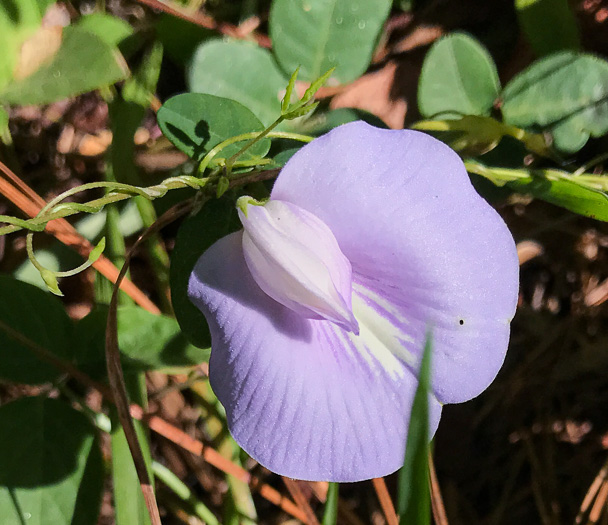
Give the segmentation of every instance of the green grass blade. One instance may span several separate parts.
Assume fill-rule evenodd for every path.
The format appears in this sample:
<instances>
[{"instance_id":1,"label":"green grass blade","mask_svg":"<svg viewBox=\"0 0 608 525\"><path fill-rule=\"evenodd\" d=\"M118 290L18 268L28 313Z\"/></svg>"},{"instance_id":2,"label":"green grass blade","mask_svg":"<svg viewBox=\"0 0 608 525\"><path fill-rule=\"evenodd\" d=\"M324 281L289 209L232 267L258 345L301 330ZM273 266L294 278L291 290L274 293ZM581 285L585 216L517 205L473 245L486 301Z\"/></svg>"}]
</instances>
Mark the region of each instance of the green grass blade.
<instances>
[{"instance_id":1,"label":"green grass blade","mask_svg":"<svg viewBox=\"0 0 608 525\"><path fill-rule=\"evenodd\" d=\"M429 441L428 430L429 426L428 399L430 387L432 340L429 332L425 345L419 373L419 382L414 399L410 421L404 463L399 473L399 479L397 509L401 522L407 524L430 525L430 500L428 462Z\"/></svg>"},{"instance_id":2,"label":"green grass blade","mask_svg":"<svg viewBox=\"0 0 608 525\"><path fill-rule=\"evenodd\" d=\"M322 525L336 525L338 516L339 483L330 482L328 487L327 498L323 517L322 521Z\"/></svg>"}]
</instances>

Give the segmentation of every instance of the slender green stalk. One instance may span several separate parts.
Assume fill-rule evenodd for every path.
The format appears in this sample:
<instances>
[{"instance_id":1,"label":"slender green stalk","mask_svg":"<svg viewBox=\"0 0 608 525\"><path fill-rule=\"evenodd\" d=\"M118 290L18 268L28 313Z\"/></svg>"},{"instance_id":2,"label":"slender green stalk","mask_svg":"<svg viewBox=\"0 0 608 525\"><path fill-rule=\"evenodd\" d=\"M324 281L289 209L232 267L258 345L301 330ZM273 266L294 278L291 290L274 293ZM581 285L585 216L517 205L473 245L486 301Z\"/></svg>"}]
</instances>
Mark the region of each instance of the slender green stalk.
<instances>
[{"instance_id":1,"label":"slender green stalk","mask_svg":"<svg viewBox=\"0 0 608 525\"><path fill-rule=\"evenodd\" d=\"M111 440L112 456L112 472L117 525L149 525L151 521L144 499L139 480L131 453L115 407L111 407L112 427ZM125 375L125 381L130 399L146 409L147 403L147 394L144 373ZM143 454L146 468L152 480L152 463L146 426L139 421L134 421L134 425Z\"/></svg>"},{"instance_id":2,"label":"slender green stalk","mask_svg":"<svg viewBox=\"0 0 608 525\"><path fill-rule=\"evenodd\" d=\"M204 505L176 475L169 469L156 461L152 460L152 471L155 477L159 480L178 497L185 502L192 511L202 520L209 525L220 525L217 519L210 509ZM106 414L96 412L89 407L68 388L60 383L59 387L60 391L73 402L77 404L81 409L85 413L92 419L96 427L102 431L109 434L112 430L112 424L110 419Z\"/></svg>"},{"instance_id":3,"label":"slender green stalk","mask_svg":"<svg viewBox=\"0 0 608 525\"><path fill-rule=\"evenodd\" d=\"M324 512L322 521L322 525L336 525L338 516L339 487L338 483L331 482L328 487L327 498Z\"/></svg>"},{"instance_id":4,"label":"slender green stalk","mask_svg":"<svg viewBox=\"0 0 608 525\"><path fill-rule=\"evenodd\" d=\"M195 515L208 525L220 525L220 523L212 511L193 495L189 488L171 471L163 465L153 460L152 465L152 470L156 478L164 484L177 496L186 503Z\"/></svg>"},{"instance_id":5,"label":"slender green stalk","mask_svg":"<svg viewBox=\"0 0 608 525\"><path fill-rule=\"evenodd\" d=\"M238 151L227 160L226 164L227 174L229 175L232 169L233 164L238 158L255 144L270 134L272 130L276 127L285 119L281 116L267 128L262 132L248 142Z\"/></svg>"},{"instance_id":6,"label":"slender green stalk","mask_svg":"<svg viewBox=\"0 0 608 525\"><path fill-rule=\"evenodd\" d=\"M40 212L37 217L24 221L12 219L13 224L0 228L0 236L24 229L29 229L33 231L41 231L47 223L53 220L70 216L81 212L90 213L95 213L102 210L106 205L131 198L135 195L141 195L147 199L152 200L164 196L169 190L189 187L195 189L202 189L211 182L209 178L199 178L188 176L180 176L167 179L158 185L147 187L138 187L124 184L109 182L99 182L85 184L64 192L46 205L45 210ZM109 188L113 191L107 195L84 204L76 203L62 203L55 207L55 204L68 197L87 190L98 188Z\"/></svg>"},{"instance_id":7,"label":"slender green stalk","mask_svg":"<svg viewBox=\"0 0 608 525\"><path fill-rule=\"evenodd\" d=\"M263 138L277 138L295 140L306 143L311 142L315 138L310 136L296 133L276 131L272 132L273 126L280 120L278 119L271 126L262 132L251 132L232 137L218 144L207 153L201 162L198 169L199 173L202 175L216 155L226 147L236 143L249 140L250 141L226 162L226 167L232 160L232 166L241 154Z\"/></svg>"},{"instance_id":8,"label":"slender green stalk","mask_svg":"<svg viewBox=\"0 0 608 525\"><path fill-rule=\"evenodd\" d=\"M219 453L236 464L241 465L239 455L239 448L227 431L225 420L225 416L221 414L223 409L210 387L208 380L204 381L198 381L191 385L191 390L199 403L206 413L204 420L205 428L213 440ZM230 475L226 475L226 480L229 488L224 501L224 524L236 523L240 525L251 525L256 523L257 515L250 488L248 484Z\"/></svg>"},{"instance_id":9,"label":"slender green stalk","mask_svg":"<svg viewBox=\"0 0 608 525\"><path fill-rule=\"evenodd\" d=\"M608 191L608 176L587 174L573 174L559 170L551 169L534 170L493 167L489 167L472 160L465 160L464 163L467 171L484 177L499 185L518 180L525 180L535 176L539 176L546 179L555 181L560 180L567 181L580 186L593 190Z\"/></svg>"}]
</instances>

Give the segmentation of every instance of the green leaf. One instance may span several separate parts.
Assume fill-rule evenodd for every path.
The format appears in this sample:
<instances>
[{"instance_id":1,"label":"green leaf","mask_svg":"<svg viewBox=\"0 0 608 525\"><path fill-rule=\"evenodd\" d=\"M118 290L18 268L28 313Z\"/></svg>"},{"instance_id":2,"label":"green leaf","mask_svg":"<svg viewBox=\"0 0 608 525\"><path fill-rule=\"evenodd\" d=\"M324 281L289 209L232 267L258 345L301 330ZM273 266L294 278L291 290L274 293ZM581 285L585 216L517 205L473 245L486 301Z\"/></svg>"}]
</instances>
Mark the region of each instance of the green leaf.
<instances>
[{"instance_id":1,"label":"green leaf","mask_svg":"<svg viewBox=\"0 0 608 525\"><path fill-rule=\"evenodd\" d=\"M295 69L290 79L287 86L286 91L281 103L281 112L284 113L286 112L290 104L291 98L295 85L299 71L299 67Z\"/></svg>"},{"instance_id":2,"label":"green leaf","mask_svg":"<svg viewBox=\"0 0 608 525\"><path fill-rule=\"evenodd\" d=\"M0 102L24 105L46 104L110 85L125 78L128 73L126 63L115 47L111 46L92 33L75 27L68 27L63 30L63 38L60 48L50 61L25 78L10 83L0 94Z\"/></svg>"},{"instance_id":3,"label":"green leaf","mask_svg":"<svg viewBox=\"0 0 608 525\"><path fill-rule=\"evenodd\" d=\"M533 49L538 56L544 56L557 51L566 50L580 50L580 38L575 17L569 6L568 0L514 0L520 25Z\"/></svg>"},{"instance_id":4,"label":"green leaf","mask_svg":"<svg viewBox=\"0 0 608 525\"><path fill-rule=\"evenodd\" d=\"M428 402L431 391L431 375L432 341L430 332L427 337L418 375L418 384L413 403L409 424L404 463L399 473L399 479L397 509L401 522L407 524L430 525L430 498L428 465L429 443L429 425Z\"/></svg>"},{"instance_id":5,"label":"green leaf","mask_svg":"<svg viewBox=\"0 0 608 525\"><path fill-rule=\"evenodd\" d=\"M188 281L195 264L204 251L220 238L240 228L238 217L233 201L225 198L208 202L198 214L185 220L178 231L170 269L171 295L175 315L184 334L193 345L202 348L209 348L211 344L209 330L204 315L190 301L187 294Z\"/></svg>"},{"instance_id":6,"label":"green leaf","mask_svg":"<svg viewBox=\"0 0 608 525\"><path fill-rule=\"evenodd\" d=\"M413 9L414 0L393 0L393 3L394 7L406 12L411 12Z\"/></svg>"},{"instance_id":7,"label":"green leaf","mask_svg":"<svg viewBox=\"0 0 608 525\"><path fill-rule=\"evenodd\" d=\"M166 14L162 14L157 18L156 29L156 34L157 38L163 45L166 51L167 55L180 64L186 64L191 58L194 52L201 42L215 35L213 32L191 22Z\"/></svg>"},{"instance_id":8,"label":"green leaf","mask_svg":"<svg viewBox=\"0 0 608 525\"><path fill-rule=\"evenodd\" d=\"M0 297L6 298L0 302L0 377L9 381L30 384L37 384L55 380L62 372L45 361L40 359L34 349L39 349L65 360L69 360L71 353L71 337L72 325L60 301L46 292L33 285L21 282L7 276L0 275Z\"/></svg>"},{"instance_id":9,"label":"green leaf","mask_svg":"<svg viewBox=\"0 0 608 525\"><path fill-rule=\"evenodd\" d=\"M39 8L41 14L43 17L48 8L56 3L56 0L36 0L36 2Z\"/></svg>"},{"instance_id":10,"label":"green leaf","mask_svg":"<svg viewBox=\"0 0 608 525\"><path fill-rule=\"evenodd\" d=\"M328 483L327 499L325 504L325 508L322 521L322 525L336 525L338 517L339 486L339 483L333 482Z\"/></svg>"},{"instance_id":11,"label":"green leaf","mask_svg":"<svg viewBox=\"0 0 608 525\"><path fill-rule=\"evenodd\" d=\"M280 113L280 94L285 88L287 80L278 68L269 52L250 43L241 41L226 41L215 39L202 44L195 52L187 72L187 81L190 92L211 94L235 100L253 112L266 127L276 120Z\"/></svg>"},{"instance_id":12,"label":"green leaf","mask_svg":"<svg viewBox=\"0 0 608 525\"><path fill-rule=\"evenodd\" d=\"M495 101L499 95L500 83L494 61L486 49L475 39L465 33L453 33L436 41L425 57L419 82L418 93L418 103L421 114L426 117L456 118L466 115L489 115Z\"/></svg>"},{"instance_id":13,"label":"green leaf","mask_svg":"<svg viewBox=\"0 0 608 525\"><path fill-rule=\"evenodd\" d=\"M117 46L126 38L134 34L134 29L125 21L117 17L105 13L95 12L81 17L73 26L96 35L107 44L111 46Z\"/></svg>"},{"instance_id":14,"label":"green leaf","mask_svg":"<svg viewBox=\"0 0 608 525\"><path fill-rule=\"evenodd\" d=\"M333 67L328 70L322 75L318 78L314 80L306 90L304 94L300 100L300 103L305 104L311 100L319 89L326 83L337 68Z\"/></svg>"},{"instance_id":15,"label":"green leaf","mask_svg":"<svg viewBox=\"0 0 608 525\"><path fill-rule=\"evenodd\" d=\"M218 181L216 193L216 198L220 198L229 188L229 186L230 182L228 178L224 176L221 176Z\"/></svg>"},{"instance_id":16,"label":"green leaf","mask_svg":"<svg viewBox=\"0 0 608 525\"><path fill-rule=\"evenodd\" d=\"M340 108L338 109L323 112L319 111L313 116L297 127L298 131L307 134L317 136L323 135L336 127L346 123L355 121L362 120L376 127L384 128L388 127L380 118L366 111L356 108Z\"/></svg>"},{"instance_id":17,"label":"green leaf","mask_svg":"<svg viewBox=\"0 0 608 525\"><path fill-rule=\"evenodd\" d=\"M264 126L256 116L248 109L238 102L229 99L202 93L188 93L175 96L168 100L160 109L157 114L158 123L165 136L179 149L195 160L201 160L206 153L220 143L229 138L245 133L265 130ZM268 152L270 145L270 140L261 140L255 144L242 155L241 160L264 156ZM222 149L221 156L227 158L239 151L244 143L237 143Z\"/></svg>"},{"instance_id":18,"label":"green leaf","mask_svg":"<svg viewBox=\"0 0 608 525\"><path fill-rule=\"evenodd\" d=\"M587 188L566 179L554 180L544 177L539 173L526 179L521 179L507 183L508 187L520 193L529 194L535 197L567 209L575 213L599 220L608 221L608 194L600 191Z\"/></svg>"},{"instance_id":19,"label":"green leaf","mask_svg":"<svg viewBox=\"0 0 608 525\"><path fill-rule=\"evenodd\" d=\"M594 56L566 51L549 56L534 63L511 80L502 93L503 100L502 111L506 122L521 127L539 126L552 131L556 149L569 153L575 152L585 144L590 136L599 137L608 132L608 62Z\"/></svg>"},{"instance_id":20,"label":"green leaf","mask_svg":"<svg viewBox=\"0 0 608 525\"><path fill-rule=\"evenodd\" d=\"M111 413L112 427L111 438L113 491L116 514L115 519L116 525L150 525L150 518L143 495L135 466L124 431L120 424L116 410L113 406ZM147 396L144 374L130 374L125 376L125 382L129 400L143 407L147 407ZM146 430L140 421L133 421L138 440L140 444L150 479L154 480L151 470L151 458L148 438Z\"/></svg>"},{"instance_id":21,"label":"green leaf","mask_svg":"<svg viewBox=\"0 0 608 525\"><path fill-rule=\"evenodd\" d=\"M55 273L49 269L43 268L40 272L40 274L49 291L57 296L62 296L64 295L59 288L58 283L57 277Z\"/></svg>"},{"instance_id":22,"label":"green leaf","mask_svg":"<svg viewBox=\"0 0 608 525\"><path fill-rule=\"evenodd\" d=\"M382 27L389 13L392 4L392 0L299 0L297 1L274 1L271 7L269 25L274 52L280 65L284 71L293 71L296 67L301 66L300 73L303 80L312 81L332 67L337 67L333 78L340 83L346 83L354 80L368 69Z\"/></svg>"},{"instance_id":23,"label":"green leaf","mask_svg":"<svg viewBox=\"0 0 608 525\"><path fill-rule=\"evenodd\" d=\"M125 81L122 91L122 95L125 101L137 104L146 109L150 106L151 98L155 93L159 78L163 55L163 46L158 42L154 42L146 53L140 65L130 78Z\"/></svg>"},{"instance_id":24,"label":"green leaf","mask_svg":"<svg viewBox=\"0 0 608 525\"><path fill-rule=\"evenodd\" d=\"M104 236L102 238L92 251L89 253L88 260L90 262L94 262L100 257L104 250L106 245L106 241Z\"/></svg>"},{"instance_id":25,"label":"green leaf","mask_svg":"<svg viewBox=\"0 0 608 525\"><path fill-rule=\"evenodd\" d=\"M293 120L312 112L317 108L320 102L312 102L313 97L323 84L329 79L335 68L331 68L320 77L313 81L303 94L302 98L291 104L289 103L294 87L298 72L298 68L292 76L287 87L286 93L281 106L281 116L286 120Z\"/></svg>"},{"instance_id":26,"label":"green leaf","mask_svg":"<svg viewBox=\"0 0 608 525\"><path fill-rule=\"evenodd\" d=\"M3 525L88 525L97 521L101 501L103 480L103 464L94 426L85 416L62 401L40 397L25 397L0 407L0 428L5 429L0 434L0 513Z\"/></svg>"},{"instance_id":27,"label":"green leaf","mask_svg":"<svg viewBox=\"0 0 608 525\"><path fill-rule=\"evenodd\" d=\"M108 104L110 123L113 139L107 162L115 180L126 183L139 186L143 184L134 160L135 152L134 136L141 123L149 106L157 85L163 54L162 44L155 42L146 53L136 71L124 83L121 94L117 96ZM135 201L140 212L144 212L143 216L152 215L151 220L155 220L152 203L141 197L135 197Z\"/></svg>"},{"instance_id":28,"label":"green leaf","mask_svg":"<svg viewBox=\"0 0 608 525\"><path fill-rule=\"evenodd\" d=\"M0 90L12 79L18 60L20 49L24 41L35 33L41 24L48 2L43 3L36 0L20 0L16 2L0 2L0 49L2 49L2 60L0 60Z\"/></svg>"},{"instance_id":29,"label":"green leaf","mask_svg":"<svg viewBox=\"0 0 608 525\"><path fill-rule=\"evenodd\" d=\"M314 102L314 103L302 106L289 111L282 116L287 120L292 120L303 116L315 110L319 104L319 102Z\"/></svg>"},{"instance_id":30,"label":"green leaf","mask_svg":"<svg viewBox=\"0 0 608 525\"><path fill-rule=\"evenodd\" d=\"M12 146L12 137L10 132L9 123L10 118L8 111L4 108L0 106L0 140L4 145L8 146Z\"/></svg>"},{"instance_id":31,"label":"green leaf","mask_svg":"<svg viewBox=\"0 0 608 525\"><path fill-rule=\"evenodd\" d=\"M154 315L136 306L123 306L118 309L118 337L123 367L127 373L152 370L162 370L194 366L208 360L209 352L192 346L184 337L176 320L165 315ZM107 315L107 307L98 307L76 324L74 339L75 343L74 357L80 369L95 378L105 377L106 372L105 357L105 334Z\"/></svg>"},{"instance_id":32,"label":"green leaf","mask_svg":"<svg viewBox=\"0 0 608 525\"><path fill-rule=\"evenodd\" d=\"M116 514L115 521L116 525L150 525L150 518L145 503L131 454L123 431L119 424L116 415L112 420L117 426L113 431L111 444L112 448L112 472L114 499ZM141 444L144 433L139 421L135 421L136 430Z\"/></svg>"}]
</instances>

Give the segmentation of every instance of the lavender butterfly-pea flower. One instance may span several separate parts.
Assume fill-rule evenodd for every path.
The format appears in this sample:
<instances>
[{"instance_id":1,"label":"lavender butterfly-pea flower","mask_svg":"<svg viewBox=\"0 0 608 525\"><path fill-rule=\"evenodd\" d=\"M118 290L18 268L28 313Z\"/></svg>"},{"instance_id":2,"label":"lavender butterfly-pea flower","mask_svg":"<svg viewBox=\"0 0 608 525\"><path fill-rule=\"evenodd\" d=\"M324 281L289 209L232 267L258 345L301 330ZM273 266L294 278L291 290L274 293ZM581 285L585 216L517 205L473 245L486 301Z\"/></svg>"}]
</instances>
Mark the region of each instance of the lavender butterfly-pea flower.
<instances>
[{"instance_id":1,"label":"lavender butterfly-pea flower","mask_svg":"<svg viewBox=\"0 0 608 525\"><path fill-rule=\"evenodd\" d=\"M293 156L278 176L269 201L265 205L245 196L237 202L244 230L219 240L201 256L190 278L189 296L207 317L212 337L209 381L226 410L229 429L240 446L268 469L293 478L334 481L354 481L387 475L402 466L410 412L417 385L417 372L429 327L433 330L432 392L429 396L430 435L437 429L442 404L463 402L477 396L493 381L504 360L518 289L518 261L513 239L499 215L474 191L460 158L444 144L423 133L407 130L381 130L358 121L340 127L310 143Z\"/></svg>"}]
</instances>

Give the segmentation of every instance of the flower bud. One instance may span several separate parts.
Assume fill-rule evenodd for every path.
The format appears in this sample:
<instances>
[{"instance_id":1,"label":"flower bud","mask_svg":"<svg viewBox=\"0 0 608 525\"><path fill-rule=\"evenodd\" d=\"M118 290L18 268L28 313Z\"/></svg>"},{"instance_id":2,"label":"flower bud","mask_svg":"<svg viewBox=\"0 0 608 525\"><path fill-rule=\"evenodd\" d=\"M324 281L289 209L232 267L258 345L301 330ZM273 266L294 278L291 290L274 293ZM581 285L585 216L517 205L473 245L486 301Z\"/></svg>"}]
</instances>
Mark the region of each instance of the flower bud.
<instances>
[{"instance_id":1,"label":"flower bud","mask_svg":"<svg viewBox=\"0 0 608 525\"><path fill-rule=\"evenodd\" d=\"M276 301L305 317L332 321L346 330L359 334L358 324L352 312L351 300L352 290L352 271L350 263L341 250L330 228L313 214L288 202L271 200L263 205L250 197L241 197L237 202L239 216L244 227L243 240L243 250L246 263L255 281L265 293Z\"/></svg>"}]
</instances>

